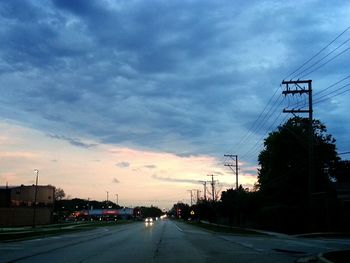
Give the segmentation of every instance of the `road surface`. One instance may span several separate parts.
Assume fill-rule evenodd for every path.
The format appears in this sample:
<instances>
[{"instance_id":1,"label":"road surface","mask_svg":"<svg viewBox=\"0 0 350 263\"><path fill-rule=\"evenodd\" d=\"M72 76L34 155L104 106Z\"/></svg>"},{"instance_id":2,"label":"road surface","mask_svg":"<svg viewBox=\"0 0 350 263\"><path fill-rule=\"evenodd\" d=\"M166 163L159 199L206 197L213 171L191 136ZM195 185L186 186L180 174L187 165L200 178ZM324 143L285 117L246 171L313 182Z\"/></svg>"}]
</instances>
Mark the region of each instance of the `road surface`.
<instances>
[{"instance_id":1,"label":"road surface","mask_svg":"<svg viewBox=\"0 0 350 263\"><path fill-rule=\"evenodd\" d=\"M168 220L154 222L151 226L141 222L111 227L100 228L90 231L67 234L45 238L6 243L0 243L0 262L73 262L87 263L92 262L178 262L208 262L212 263L219 262L292 262L301 257L331 250L350 248L350 240L311 239L276 236L241 236L218 233L212 233L184 223Z\"/></svg>"}]
</instances>

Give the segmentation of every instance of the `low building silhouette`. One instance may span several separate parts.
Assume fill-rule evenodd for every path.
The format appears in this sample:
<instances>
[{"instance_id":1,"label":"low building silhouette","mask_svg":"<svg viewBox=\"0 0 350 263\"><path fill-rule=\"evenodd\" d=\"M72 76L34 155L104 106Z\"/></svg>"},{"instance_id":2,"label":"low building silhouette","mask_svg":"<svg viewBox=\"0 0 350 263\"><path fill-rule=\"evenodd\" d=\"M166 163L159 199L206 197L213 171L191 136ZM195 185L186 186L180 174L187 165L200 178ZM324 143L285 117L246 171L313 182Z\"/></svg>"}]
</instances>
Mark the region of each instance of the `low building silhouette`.
<instances>
[{"instance_id":1,"label":"low building silhouette","mask_svg":"<svg viewBox=\"0 0 350 263\"><path fill-rule=\"evenodd\" d=\"M24 226L48 224L52 222L52 216L54 204L55 187L50 185L45 186L39 185L38 186L32 185L26 186L22 185L20 186L12 186L0 187L0 227L7 227Z\"/></svg>"}]
</instances>

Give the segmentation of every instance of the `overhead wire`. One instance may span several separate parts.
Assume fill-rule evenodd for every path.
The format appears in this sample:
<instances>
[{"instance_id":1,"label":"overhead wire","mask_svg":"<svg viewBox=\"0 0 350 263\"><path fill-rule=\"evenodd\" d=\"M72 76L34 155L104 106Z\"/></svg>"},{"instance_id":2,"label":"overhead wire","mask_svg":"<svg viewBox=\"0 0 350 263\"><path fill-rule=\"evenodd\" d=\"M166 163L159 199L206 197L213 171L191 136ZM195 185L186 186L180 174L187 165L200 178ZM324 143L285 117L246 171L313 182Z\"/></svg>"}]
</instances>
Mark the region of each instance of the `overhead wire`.
<instances>
[{"instance_id":1,"label":"overhead wire","mask_svg":"<svg viewBox=\"0 0 350 263\"><path fill-rule=\"evenodd\" d=\"M258 141L255 143L254 148L243 156L242 158L246 158L250 159L258 153L264 145L264 139L271 131L273 127L278 127L282 125L287 119L288 117L287 115L280 121L278 125L276 125L277 120L279 119L283 112L280 112L279 116L276 119L270 126L264 135L260 137ZM259 143L260 141L260 145Z\"/></svg>"},{"instance_id":2,"label":"overhead wire","mask_svg":"<svg viewBox=\"0 0 350 263\"><path fill-rule=\"evenodd\" d=\"M348 48L339 53L317 67L313 68L320 63L325 59L349 42L350 38L347 39L335 48L329 52L310 66L306 67L307 63L308 64L334 43L350 29L350 25L325 46L322 48L300 66L291 73L284 78L285 80L291 76L295 77L304 73L306 73L301 77L304 77L314 72L332 61L350 49ZM264 121L268 115L266 114L259 124L255 125L255 122L251 127L249 133L244 136L244 138L236 145L238 146L240 145L252 136L252 134L256 134L264 124ZM270 99L268 103L263 110L259 115L257 120L260 120L272 99L275 96L278 89L276 89L273 95ZM254 152L254 149L258 147L259 141L257 141L252 148L249 149L242 157L242 158L246 156L252 152ZM295 103L296 105L301 104L303 105L307 103L306 98L302 96L303 101L298 101ZM280 115L274 120L273 125L280 116ZM290 104L291 99L288 98L288 104ZM271 114L267 119L268 119L273 115ZM297 97L293 97L294 101ZM263 139L265 135L261 138Z\"/></svg>"},{"instance_id":3,"label":"overhead wire","mask_svg":"<svg viewBox=\"0 0 350 263\"><path fill-rule=\"evenodd\" d=\"M283 112L281 110L280 113L278 115L266 130L266 131L256 142L252 147L248 149L248 151L243 154L241 158L243 159L248 156L252 154L256 149L258 146L259 148L259 143L262 143L264 138L271 130L275 125L278 119L279 119Z\"/></svg>"},{"instance_id":4,"label":"overhead wire","mask_svg":"<svg viewBox=\"0 0 350 263\"><path fill-rule=\"evenodd\" d=\"M314 105L316 105L325 101L329 100L333 98L341 95L349 91L350 91L350 88L342 91L340 92L338 92L342 89L350 86L350 83L347 84L343 86L339 89L335 91L333 91L328 94L326 94L322 96L313 102ZM330 94L334 94L332 93L336 93L336 94L330 97L329 96Z\"/></svg>"},{"instance_id":5,"label":"overhead wire","mask_svg":"<svg viewBox=\"0 0 350 263\"><path fill-rule=\"evenodd\" d=\"M282 79L287 79L301 69L315 58L331 45L343 35L350 29L350 26L348 27L332 40L332 41L322 48L310 58L307 60L300 66L291 73Z\"/></svg>"},{"instance_id":6,"label":"overhead wire","mask_svg":"<svg viewBox=\"0 0 350 263\"><path fill-rule=\"evenodd\" d=\"M317 70L321 68L338 57L346 52L350 50L350 47L348 47L348 48L339 53L335 56L325 62L319 66L312 70L306 73L299 78L303 78L309 75Z\"/></svg>"},{"instance_id":7,"label":"overhead wire","mask_svg":"<svg viewBox=\"0 0 350 263\"><path fill-rule=\"evenodd\" d=\"M260 113L256 120L255 120L249 128L248 130L242 138L233 148L237 149L253 135L260 127L263 122L264 124L264 121L268 115L274 108L275 103L277 102L280 96L277 97L271 105L271 103L274 98L275 98L277 91L279 91L279 88L276 88L273 94L270 98L269 100L262 111ZM266 111L269 107L269 109L266 113Z\"/></svg>"},{"instance_id":8,"label":"overhead wire","mask_svg":"<svg viewBox=\"0 0 350 263\"><path fill-rule=\"evenodd\" d=\"M298 75L302 75L305 71L306 72L321 62L336 51L350 41L350 38L347 39L347 40L342 43L334 49L329 52L321 58L311 65L304 69L300 72L299 71ZM293 78L295 78L294 76Z\"/></svg>"},{"instance_id":9,"label":"overhead wire","mask_svg":"<svg viewBox=\"0 0 350 263\"><path fill-rule=\"evenodd\" d=\"M307 67L306 66L334 43L350 29L350 25L325 46L322 48L306 61L283 79L287 79L291 76L295 77L299 75L303 78L318 70L348 51L350 47L342 51L324 62L325 63L319 64L350 41L350 37L342 42L342 43L315 62ZM279 96L273 101L279 89L276 89L254 123L250 127L248 131L236 145L235 148L237 148L247 141L254 134L259 134L266 123L274 114L276 109L285 101L285 98L278 103L278 101L282 95ZM320 103L324 100L327 100L329 95L338 96L350 90L341 90L350 85L349 83L336 90L328 93L326 95L320 96L320 94L333 87L350 77L350 75L341 80L327 87L327 88L315 94L316 99L313 103ZM256 154L259 149L259 142L261 142L269 131L270 132L273 127L282 114L282 110L268 128L262 137L257 140L255 144L244 153L240 158L243 159L252 154ZM293 105L300 105L305 106L308 102L306 97L302 96L299 98L293 96L292 100L288 96L288 108L293 100ZM280 125L287 120L288 116L287 114L279 125ZM316 94L319 96L317 99Z\"/></svg>"},{"instance_id":10,"label":"overhead wire","mask_svg":"<svg viewBox=\"0 0 350 263\"><path fill-rule=\"evenodd\" d=\"M350 78L350 74L348 75L342 79L334 83L320 91L319 91L315 94L320 94L326 91L342 82L347 79Z\"/></svg>"},{"instance_id":11,"label":"overhead wire","mask_svg":"<svg viewBox=\"0 0 350 263\"><path fill-rule=\"evenodd\" d=\"M350 86L350 83L348 83L336 89L332 90L329 90L332 88L336 86L345 80L349 78L350 78L350 74L342 79L332 84L318 92L315 92L314 96L313 97L313 104L315 105L328 100L334 97L341 95L345 93L350 90L343 90L347 87ZM305 101L301 103L299 102L296 103L291 105L291 107L297 107L302 108L308 105L308 102ZM324 94L326 91L330 91L328 93ZM322 94L324 95L319 95Z\"/></svg>"}]
</instances>

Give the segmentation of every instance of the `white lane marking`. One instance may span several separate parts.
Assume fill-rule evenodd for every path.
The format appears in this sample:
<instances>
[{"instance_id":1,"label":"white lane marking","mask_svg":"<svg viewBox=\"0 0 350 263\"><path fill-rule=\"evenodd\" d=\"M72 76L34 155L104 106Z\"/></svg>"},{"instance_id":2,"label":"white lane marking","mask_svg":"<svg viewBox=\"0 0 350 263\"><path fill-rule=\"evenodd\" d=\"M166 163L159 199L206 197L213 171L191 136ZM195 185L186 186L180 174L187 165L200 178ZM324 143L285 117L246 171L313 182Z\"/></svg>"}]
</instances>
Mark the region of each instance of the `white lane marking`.
<instances>
[{"instance_id":1,"label":"white lane marking","mask_svg":"<svg viewBox=\"0 0 350 263\"><path fill-rule=\"evenodd\" d=\"M258 248L256 248L253 244L239 241L235 241L224 236L218 236L224 240L240 245L246 248L251 249L257 252L263 252L267 251L266 249Z\"/></svg>"},{"instance_id":2,"label":"white lane marking","mask_svg":"<svg viewBox=\"0 0 350 263\"><path fill-rule=\"evenodd\" d=\"M2 244L0 250L18 250L23 248L20 246L15 246L17 245L11 246L12 245L4 246Z\"/></svg>"},{"instance_id":3,"label":"white lane marking","mask_svg":"<svg viewBox=\"0 0 350 263\"><path fill-rule=\"evenodd\" d=\"M175 223L174 223L176 228L181 232L185 232Z\"/></svg>"},{"instance_id":4,"label":"white lane marking","mask_svg":"<svg viewBox=\"0 0 350 263\"><path fill-rule=\"evenodd\" d=\"M39 239L35 239L23 241L24 243L28 243L37 242L42 240L42 238L37 238Z\"/></svg>"}]
</instances>

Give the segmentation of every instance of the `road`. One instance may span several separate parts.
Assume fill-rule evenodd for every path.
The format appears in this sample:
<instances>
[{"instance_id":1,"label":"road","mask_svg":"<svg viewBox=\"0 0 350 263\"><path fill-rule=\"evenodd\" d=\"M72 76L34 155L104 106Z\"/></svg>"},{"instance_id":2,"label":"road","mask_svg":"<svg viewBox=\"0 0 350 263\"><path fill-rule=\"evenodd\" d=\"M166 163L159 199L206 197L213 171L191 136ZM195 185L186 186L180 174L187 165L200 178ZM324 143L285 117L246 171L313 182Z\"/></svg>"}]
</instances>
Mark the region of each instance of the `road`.
<instances>
[{"instance_id":1,"label":"road","mask_svg":"<svg viewBox=\"0 0 350 263\"><path fill-rule=\"evenodd\" d=\"M316 254L323 251L350 248L350 240L343 239L339 240L331 239L312 239L278 236L241 236L218 233L212 233L184 223L165 220L156 222L152 225L147 225L142 222L102 228L84 232L78 232L45 238L7 243L0 243L0 262L82 262L125 262L129 263L136 262L208 262L212 263L219 262L292 262L301 257L311 254Z\"/></svg>"}]
</instances>

